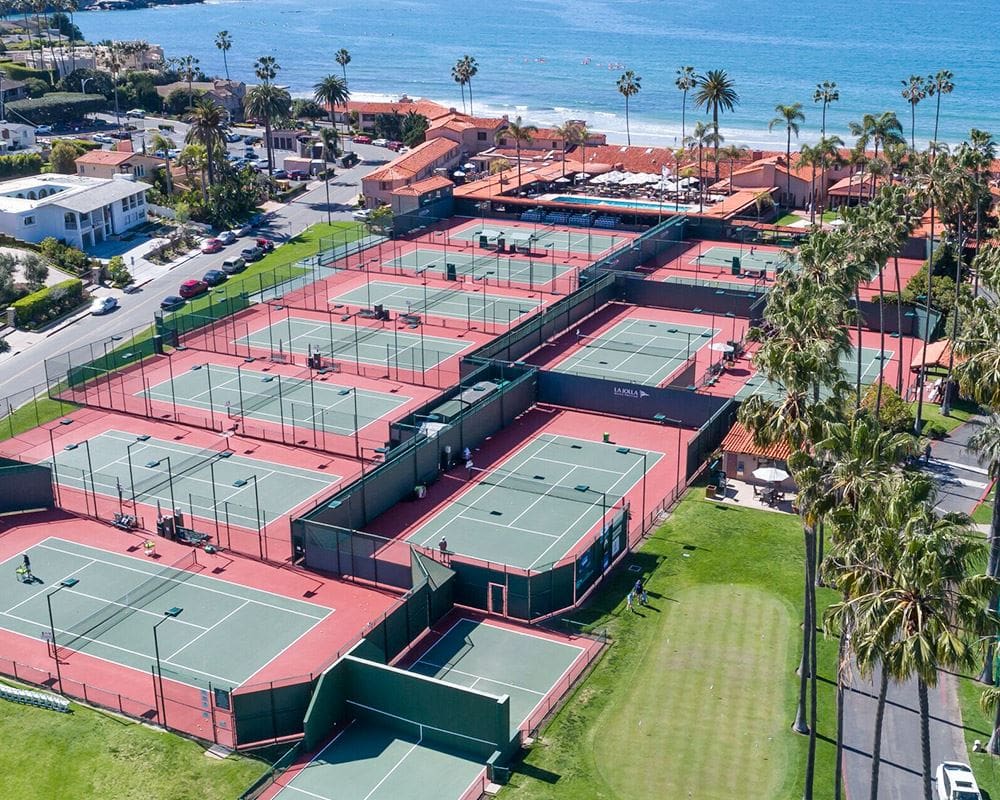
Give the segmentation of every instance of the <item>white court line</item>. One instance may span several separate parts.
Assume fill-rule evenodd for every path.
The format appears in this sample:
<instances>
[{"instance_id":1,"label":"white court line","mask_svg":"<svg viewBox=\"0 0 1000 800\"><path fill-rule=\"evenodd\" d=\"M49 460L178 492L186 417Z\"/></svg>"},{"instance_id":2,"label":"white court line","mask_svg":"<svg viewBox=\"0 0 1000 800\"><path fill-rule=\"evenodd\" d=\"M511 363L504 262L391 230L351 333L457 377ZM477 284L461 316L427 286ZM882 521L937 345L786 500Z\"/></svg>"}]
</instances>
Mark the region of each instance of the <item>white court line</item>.
<instances>
[{"instance_id":1,"label":"white court line","mask_svg":"<svg viewBox=\"0 0 1000 800\"><path fill-rule=\"evenodd\" d=\"M159 618L164 615L159 612L149 611L148 609L134 606L102 597L88 594L80 591L74 587L73 596L82 596L103 603L108 606L117 606L132 609L134 614L136 612ZM204 626L178 618L176 622L187 626L196 628L204 632L209 629Z\"/></svg>"},{"instance_id":2,"label":"white court line","mask_svg":"<svg viewBox=\"0 0 1000 800\"><path fill-rule=\"evenodd\" d=\"M276 797L282 795L286 792L296 792L320 800L333 800L325 795L320 795L298 787L290 783L290 784L284 786Z\"/></svg>"},{"instance_id":3,"label":"white court line","mask_svg":"<svg viewBox=\"0 0 1000 800\"><path fill-rule=\"evenodd\" d=\"M371 790L365 797L364 800L369 800L375 793L385 782L421 744L423 737L423 733L421 729L419 736L418 741L412 745L408 751L402 756L392 768L388 770L382 778Z\"/></svg>"},{"instance_id":4,"label":"white court line","mask_svg":"<svg viewBox=\"0 0 1000 800\"><path fill-rule=\"evenodd\" d=\"M30 595L22 601L7 609L4 613L6 613L14 610L47 592L51 587L47 586ZM64 576L61 580L64 580L73 576L82 571L92 564L97 562L95 559L88 559L87 563ZM65 551L60 551L65 554L69 554L77 558L87 558L75 553L69 553Z\"/></svg>"},{"instance_id":5,"label":"white court line","mask_svg":"<svg viewBox=\"0 0 1000 800\"><path fill-rule=\"evenodd\" d=\"M320 621L328 616L317 617L311 614L287 608L253 598L243 596L197 584L191 584L188 580L182 581L174 577L163 576L164 581L182 584L215 594L225 596L237 601L248 600L258 605ZM155 573L133 567L117 562L94 558L93 563L101 563L115 568L138 573L151 578ZM66 554L84 557L73 551L41 543L35 546ZM198 577L204 580L222 583L227 583L220 579L192 572L193 577ZM55 541L63 541L56 538ZM254 591L263 591L254 589Z\"/></svg>"},{"instance_id":6,"label":"white court line","mask_svg":"<svg viewBox=\"0 0 1000 800\"><path fill-rule=\"evenodd\" d=\"M203 629L202 633L189 640L187 643L167 656L167 661L171 660L203 636L207 634L248 605L252 601L248 600L243 600L245 601L232 611L216 621L212 626Z\"/></svg>"},{"instance_id":7,"label":"white court line","mask_svg":"<svg viewBox=\"0 0 1000 800\"><path fill-rule=\"evenodd\" d=\"M491 677L463 671L446 664L439 664L422 659L416 662L418 664L425 664L436 669L445 669L444 675L436 676L440 680L445 680L447 675L453 673L489 682L498 685L503 686L532 694L544 696L546 692L531 689L515 684L498 680Z\"/></svg>"},{"instance_id":8,"label":"white court line","mask_svg":"<svg viewBox=\"0 0 1000 800\"><path fill-rule=\"evenodd\" d=\"M462 511L458 515L452 518L453 522L464 520L477 525L482 525L498 527L504 530L518 531L537 536L559 539L560 535L547 533L510 524L466 516Z\"/></svg>"}]
</instances>

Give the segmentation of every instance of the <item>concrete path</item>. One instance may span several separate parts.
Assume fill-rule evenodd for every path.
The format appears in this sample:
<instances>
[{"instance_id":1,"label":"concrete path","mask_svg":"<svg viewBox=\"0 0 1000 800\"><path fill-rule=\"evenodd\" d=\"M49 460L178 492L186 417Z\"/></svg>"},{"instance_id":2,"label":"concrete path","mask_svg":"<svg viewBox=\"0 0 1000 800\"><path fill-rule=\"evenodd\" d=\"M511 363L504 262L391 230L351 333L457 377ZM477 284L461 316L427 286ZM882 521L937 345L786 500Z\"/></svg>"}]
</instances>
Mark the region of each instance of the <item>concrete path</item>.
<instances>
[{"instance_id":1,"label":"concrete path","mask_svg":"<svg viewBox=\"0 0 1000 800\"><path fill-rule=\"evenodd\" d=\"M925 466L925 470L934 476L939 490L938 509L942 511L956 511L970 514L985 494L990 484L985 465L966 449L969 440L981 427L984 421L982 417L976 416L954 430L947 438L932 443L930 462Z\"/></svg>"}]
</instances>

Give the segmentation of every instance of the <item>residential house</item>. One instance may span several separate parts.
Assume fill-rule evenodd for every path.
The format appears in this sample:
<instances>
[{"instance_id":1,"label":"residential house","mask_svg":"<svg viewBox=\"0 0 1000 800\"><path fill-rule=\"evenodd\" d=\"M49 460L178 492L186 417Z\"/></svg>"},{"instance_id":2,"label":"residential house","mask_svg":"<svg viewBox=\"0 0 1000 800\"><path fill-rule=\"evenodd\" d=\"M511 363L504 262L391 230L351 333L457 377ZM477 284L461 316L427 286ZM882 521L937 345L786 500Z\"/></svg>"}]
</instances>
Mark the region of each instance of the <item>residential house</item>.
<instances>
[{"instance_id":1,"label":"residential house","mask_svg":"<svg viewBox=\"0 0 1000 800\"><path fill-rule=\"evenodd\" d=\"M30 125L1 121L0 126L0 153L25 149L35 146L36 142L35 135L35 128Z\"/></svg>"},{"instance_id":2,"label":"residential house","mask_svg":"<svg viewBox=\"0 0 1000 800\"><path fill-rule=\"evenodd\" d=\"M190 88L196 96L204 97L215 102L228 112L230 121L243 121L243 105L248 85L241 81L213 80L215 81L192 82ZM186 92L190 89L187 81L177 81L172 83L156 86L156 91L164 100L174 91L178 89Z\"/></svg>"},{"instance_id":3,"label":"residential house","mask_svg":"<svg viewBox=\"0 0 1000 800\"><path fill-rule=\"evenodd\" d=\"M0 103L6 103L26 99L29 97L29 93L26 81L14 80L6 77L0 72Z\"/></svg>"},{"instance_id":4,"label":"residential house","mask_svg":"<svg viewBox=\"0 0 1000 800\"><path fill-rule=\"evenodd\" d=\"M394 190L417 183L434 174L436 170L447 170L459 163L463 151L459 144L446 138L436 138L422 144L395 159L385 166L370 173L362 179L362 193L367 207L371 208L381 204L389 204Z\"/></svg>"},{"instance_id":5,"label":"residential house","mask_svg":"<svg viewBox=\"0 0 1000 800\"><path fill-rule=\"evenodd\" d=\"M146 222L147 216L146 192L151 187L126 175L117 175L111 180L97 178L55 174L45 174L20 178L0 183L0 232L22 240L36 243L52 236L84 250Z\"/></svg>"},{"instance_id":6,"label":"residential house","mask_svg":"<svg viewBox=\"0 0 1000 800\"><path fill-rule=\"evenodd\" d=\"M78 157L75 161L78 176L109 179L117 175L129 175L151 184L155 171L165 165L165 160L153 156L128 151L122 152L114 150L93 150Z\"/></svg>"}]
</instances>

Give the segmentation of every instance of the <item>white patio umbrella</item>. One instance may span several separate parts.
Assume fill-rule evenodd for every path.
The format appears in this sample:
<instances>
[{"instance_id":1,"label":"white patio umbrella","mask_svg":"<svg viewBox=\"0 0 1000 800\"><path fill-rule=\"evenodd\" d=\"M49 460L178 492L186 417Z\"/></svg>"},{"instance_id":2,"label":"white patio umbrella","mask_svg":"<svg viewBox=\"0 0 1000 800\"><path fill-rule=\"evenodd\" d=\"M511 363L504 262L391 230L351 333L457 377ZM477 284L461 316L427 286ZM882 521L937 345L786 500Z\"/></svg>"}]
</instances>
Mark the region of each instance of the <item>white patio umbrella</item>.
<instances>
[{"instance_id":1,"label":"white patio umbrella","mask_svg":"<svg viewBox=\"0 0 1000 800\"><path fill-rule=\"evenodd\" d=\"M569 178L567 177L560 177L555 180L554 183L559 184L567 184L571 182Z\"/></svg>"},{"instance_id":2,"label":"white patio umbrella","mask_svg":"<svg viewBox=\"0 0 1000 800\"><path fill-rule=\"evenodd\" d=\"M721 342L717 342L710 345L710 349L717 352L730 353L734 351L734 346Z\"/></svg>"},{"instance_id":3,"label":"white patio umbrella","mask_svg":"<svg viewBox=\"0 0 1000 800\"><path fill-rule=\"evenodd\" d=\"M753 471L753 476L759 480L771 483L777 483L785 480L790 476L787 472L781 469L773 467L762 467Z\"/></svg>"}]
</instances>

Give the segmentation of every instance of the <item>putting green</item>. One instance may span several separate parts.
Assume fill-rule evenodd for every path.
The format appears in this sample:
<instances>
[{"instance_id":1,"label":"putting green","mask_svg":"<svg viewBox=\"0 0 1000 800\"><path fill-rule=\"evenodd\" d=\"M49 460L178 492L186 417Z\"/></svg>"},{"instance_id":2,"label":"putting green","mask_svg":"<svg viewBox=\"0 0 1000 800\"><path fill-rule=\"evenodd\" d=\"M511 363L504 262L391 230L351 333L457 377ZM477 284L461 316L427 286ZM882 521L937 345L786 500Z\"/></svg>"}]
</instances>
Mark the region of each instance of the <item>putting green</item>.
<instances>
[{"instance_id":1,"label":"putting green","mask_svg":"<svg viewBox=\"0 0 1000 800\"><path fill-rule=\"evenodd\" d=\"M597 768L619 798L697 797L701 800L730 800L735 797L779 797L794 743L787 733L789 723L786 696L787 678L778 667L787 662L792 633L797 629L785 604L774 594L750 586L713 584L685 589L673 597L655 602L662 611L638 609L648 617L641 624L661 625L661 633L639 663L636 675L627 679L628 691L606 709L591 744Z\"/></svg>"}]
</instances>

